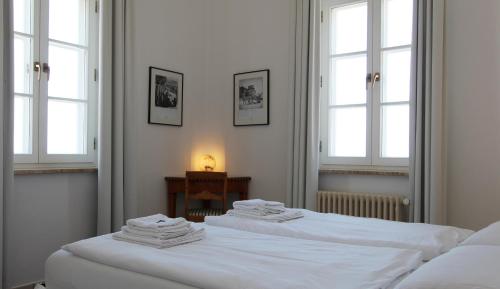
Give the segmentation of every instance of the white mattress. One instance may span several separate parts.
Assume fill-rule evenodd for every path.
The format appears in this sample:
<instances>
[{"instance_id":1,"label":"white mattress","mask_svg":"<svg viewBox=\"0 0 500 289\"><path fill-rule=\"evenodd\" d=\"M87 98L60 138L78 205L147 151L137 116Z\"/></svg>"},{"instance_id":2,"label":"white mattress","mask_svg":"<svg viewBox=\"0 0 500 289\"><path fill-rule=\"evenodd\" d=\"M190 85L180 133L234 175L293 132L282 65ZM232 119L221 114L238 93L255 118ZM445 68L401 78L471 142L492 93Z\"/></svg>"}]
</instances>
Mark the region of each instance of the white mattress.
<instances>
[{"instance_id":1,"label":"white mattress","mask_svg":"<svg viewBox=\"0 0 500 289\"><path fill-rule=\"evenodd\" d=\"M125 288L205 288L209 289L260 288L292 288L369 289L391 288L403 276L417 268L421 263L421 253L417 251L330 243L258 234L230 229L200 225L207 229L207 238L198 242L162 250L114 240L108 235L85 240L68 245L63 248L72 253L59 252L48 259L46 272L49 289L80 289L84 288L101 289L114 289L116 285ZM131 284L127 280L136 276L138 280ZM88 284L91 278L95 284ZM84 270L77 269L83 265Z\"/></svg>"},{"instance_id":2,"label":"white mattress","mask_svg":"<svg viewBox=\"0 0 500 289\"><path fill-rule=\"evenodd\" d=\"M335 214L324 214L302 209L304 214L303 218L280 223L276 223L228 216L206 217L204 222L211 225L258 233L339 243L398 248L418 250L422 252L424 260L429 260L455 247L473 233L473 231L447 226L432 225L428 224L395 222L378 219L353 217Z\"/></svg>"}]
</instances>

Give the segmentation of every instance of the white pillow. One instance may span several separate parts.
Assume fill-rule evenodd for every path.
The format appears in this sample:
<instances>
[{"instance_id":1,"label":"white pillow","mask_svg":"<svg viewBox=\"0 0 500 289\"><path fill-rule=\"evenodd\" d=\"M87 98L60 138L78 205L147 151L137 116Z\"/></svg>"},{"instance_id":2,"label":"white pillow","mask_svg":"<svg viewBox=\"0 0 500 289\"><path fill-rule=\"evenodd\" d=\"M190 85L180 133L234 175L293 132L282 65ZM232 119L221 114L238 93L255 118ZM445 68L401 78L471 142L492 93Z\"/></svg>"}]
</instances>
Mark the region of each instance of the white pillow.
<instances>
[{"instance_id":1,"label":"white pillow","mask_svg":"<svg viewBox=\"0 0 500 289\"><path fill-rule=\"evenodd\" d=\"M500 246L500 221L495 223L494 223L483 229L473 234L460 245L487 245Z\"/></svg>"},{"instance_id":2,"label":"white pillow","mask_svg":"<svg viewBox=\"0 0 500 289\"><path fill-rule=\"evenodd\" d=\"M419 268L399 283L395 289L496 289L500 288L500 274L498 274L500 263L500 246L461 246L455 248L448 252L433 259Z\"/></svg>"}]
</instances>

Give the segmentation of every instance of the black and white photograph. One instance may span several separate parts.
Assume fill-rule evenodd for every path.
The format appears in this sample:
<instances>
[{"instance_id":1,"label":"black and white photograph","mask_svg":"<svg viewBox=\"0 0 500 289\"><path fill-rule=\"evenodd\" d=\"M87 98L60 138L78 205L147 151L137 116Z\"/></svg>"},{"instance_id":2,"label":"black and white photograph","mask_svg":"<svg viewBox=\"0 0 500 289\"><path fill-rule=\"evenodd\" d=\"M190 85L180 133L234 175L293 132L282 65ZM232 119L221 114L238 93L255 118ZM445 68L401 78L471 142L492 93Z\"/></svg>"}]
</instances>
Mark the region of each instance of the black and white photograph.
<instances>
[{"instance_id":1,"label":"black and white photograph","mask_svg":"<svg viewBox=\"0 0 500 289\"><path fill-rule=\"evenodd\" d=\"M158 124L178 126L182 126L182 117L183 109L182 105L183 101L183 74L178 72L168 70L154 67L149 67L149 115L148 122L151 124Z\"/></svg>"},{"instance_id":2,"label":"black and white photograph","mask_svg":"<svg viewBox=\"0 0 500 289\"><path fill-rule=\"evenodd\" d=\"M263 107L263 83L264 81L262 77L258 77L260 78L256 78L240 80L239 85L239 106L240 110L259 109Z\"/></svg>"},{"instance_id":3,"label":"black and white photograph","mask_svg":"<svg viewBox=\"0 0 500 289\"><path fill-rule=\"evenodd\" d=\"M155 80L155 106L161 107L172 108L177 107L178 95L177 97L178 91L178 81L174 79L170 79L165 76L160 75L156 75Z\"/></svg>"},{"instance_id":4,"label":"black and white photograph","mask_svg":"<svg viewBox=\"0 0 500 289\"><path fill-rule=\"evenodd\" d=\"M267 125L269 124L269 70L252 71L250 72L238 73L234 75L234 117L233 122L234 126Z\"/></svg>"}]
</instances>

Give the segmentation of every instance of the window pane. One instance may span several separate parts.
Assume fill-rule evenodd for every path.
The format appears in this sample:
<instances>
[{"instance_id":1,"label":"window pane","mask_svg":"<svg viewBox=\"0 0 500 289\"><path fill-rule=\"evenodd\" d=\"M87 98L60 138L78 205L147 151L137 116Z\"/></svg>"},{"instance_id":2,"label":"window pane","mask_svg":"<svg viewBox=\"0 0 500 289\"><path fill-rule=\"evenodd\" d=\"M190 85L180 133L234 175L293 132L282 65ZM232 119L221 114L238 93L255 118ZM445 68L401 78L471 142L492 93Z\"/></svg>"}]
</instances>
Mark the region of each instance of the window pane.
<instances>
[{"instance_id":1,"label":"window pane","mask_svg":"<svg viewBox=\"0 0 500 289\"><path fill-rule=\"evenodd\" d=\"M382 102L409 101L410 87L411 57L411 48L406 49L390 50L382 52L382 75L381 79L382 83Z\"/></svg>"},{"instance_id":2,"label":"window pane","mask_svg":"<svg viewBox=\"0 0 500 289\"><path fill-rule=\"evenodd\" d=\"M86 104L76 102L55 100L49 99L48 104L48 127L47 150L47 154L86 154L86 136L87 132L86 121Z\"/></svg>"},{"instance_id":3,"label":"window pane","mask_svg":"<svg viewBox=\"0 0 500 289\"><path fill-rule=\"evenodd\" d=\"M382 106L382 120L381 157L390 158L409 158L409 104L403 104L401 105L388 105Z\"/></svg>"},{"instance_id":4,"label":"window pane","mask_svg":"<svg viewBox=\"0 0 500 289\"><path fill-rule=\"evenodd\" d=\"M330 122L329 126L330 130L329 149L329 156L334 157L366 157L366 107L350 107L348 108L330 108Z\"/></svg>"},{"instance_id":5,"label":"window pane","mask_svg":"<svg viewBox=\"0 0 500 289\"><path fill-rule=\"evenodd\" d=\"M331 53L334 54L362 51L367 50L367 2L355 4L332 9L331 14Z\"/></svg>"},{"instance_id":6,"label":"window pane","mask_svg":"<svg viewBox=\"0 0 500 289\"><path fill-rule=\"evenodd\" d=\"M49 38L56 40L63 41L75 44L86 45L86 22L87 17L86 8L86 0L50 0L49 5Z\"/></svg>"},{"instance_id":7,"label":"window pane","mask_svg":"<svg viewBox=\"0 0 500 289\"><path fill-rule=\"evenodd\" d=\"M32 69L31 64L32 63L31 58L31 40L29 37L25 37L17 35L15 35L14 40L14 91L17 93L31 94L31 73Z\"/></svg>"},{"instance_id":8,"label":"window pane","mask_svg":"<svg viewBox=\"0 0 500 289\"><path fill-rule=\"evenodd\" d=\"M32 132L31 128L32 110L32 101L31 97L17 96L16 94L14 102L14 154L31 154Z\"/></svg>"},{"instance_id":9,"label":"window pane","mask_svg":"<svg viewBox=\"0 0 500 289\"><path fill-rule=\"evenodd\" d=\"M32 5L32 0L13 0L14 20L14 31L28 34L32 33Z\"/></svg>"},{"instance_id":10,"label":"window pane","mask_svg":"<svg viewBox=\"0 0 500 289\"><path fill-rule=\"evenodd\" d=\"M367 67L366 54L351 56L343 57L335 57L331 59L331 67L329 91L330 91L330 104L333 105L358 104L366 103L366 79Z\"/></svg>"},{"instance_id":11,"label":"window pane","mask_svg":"<svg viewBox=\"0 0 500 289\"><path fill-rule=\"evenodd\" d=\"M87 77L85 72L86 70L85 62L86 58L86 52L82 49L51 43L49 45L49 56L51 68L51 74L48 89L49 96L72 99L86 99L86 94L85 85Z\"/></svg>"},{"instance_id":12,"label":"window pane","mask_svg":"<svg viewBox=\"0 0 500 289\"><path fill-rule=\"evenodd\" d=\"M412 40L412 32L413 0L383 0L382 5L382 47L388 47L411 44Z\"/></svg>"}]
</instances>

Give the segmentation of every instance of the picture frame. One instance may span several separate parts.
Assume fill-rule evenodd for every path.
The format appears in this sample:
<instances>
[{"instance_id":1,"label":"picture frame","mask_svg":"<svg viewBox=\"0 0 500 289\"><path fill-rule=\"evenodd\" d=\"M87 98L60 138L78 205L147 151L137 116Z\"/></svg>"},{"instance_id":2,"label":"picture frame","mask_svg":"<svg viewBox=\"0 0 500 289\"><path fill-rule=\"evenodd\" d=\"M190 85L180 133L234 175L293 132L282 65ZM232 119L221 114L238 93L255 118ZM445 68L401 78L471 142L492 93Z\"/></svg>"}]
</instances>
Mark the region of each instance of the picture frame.
<instances>
[{"instance_id":1,"label":"picture frame","mask_svg":"<svg viewBox=\"0 0 500 289\"><path fill-rule=\"evenodd\" d=\"M233 91L233 126L246 126L269 125L270 121L269 109L270 105L269 99L270 75L270 69L259 70L239 73L234 74Z\"/></svg>"},{"instance_id":2,"label":"picture frame","mask_svg":"<svg viewBox=\"0 0 500 289\"><path fill-rule=\"evenodd\" d=\"M183 99L184 77L183 73L150 66L149 69L149 89L148 93L149 97L148 102L148 123L151 124L167 125L172 126L182 126L183 120Z\"/></svg>"}]
</instances>

